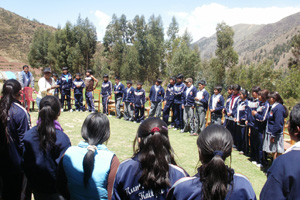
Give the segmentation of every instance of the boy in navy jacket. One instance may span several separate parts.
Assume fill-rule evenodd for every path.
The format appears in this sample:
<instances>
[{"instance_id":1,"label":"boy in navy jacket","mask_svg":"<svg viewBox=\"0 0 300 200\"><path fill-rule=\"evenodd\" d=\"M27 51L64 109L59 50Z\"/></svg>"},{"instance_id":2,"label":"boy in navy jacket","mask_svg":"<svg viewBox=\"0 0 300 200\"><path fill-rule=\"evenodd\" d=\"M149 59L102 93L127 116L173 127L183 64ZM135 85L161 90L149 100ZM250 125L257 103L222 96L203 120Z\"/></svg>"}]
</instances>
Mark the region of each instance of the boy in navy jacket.
<instances>
[{"instance_id":1,"label":"boy in navy jacket","mask_svg":"<svg viewBox=\"0 0 300 200\"><path fill-rule=\"evenodd\" d=\"M220 86L215 86L214 89L214 93L211 97L210 99L209 106L211 113L211 122L212 124L216 124L221 125L222 113L222 111L224 107L224 99L220 92L222 91L222 87Z\"/></svg>"},{"instance_id":2,"label":"boy in navy jacket","mask_svg":"<svg viewBox=\"0 0 300 200\"><path fill-rule=\"evenodd\" d=\"M65 111L64 110L64 105L65 97L66 97L68 108L71 113L73 111L71 107L71 100L70 96L71 92L70 91L72 87L72 77L70 73L68 71L68 67L63 67L63 73L60 78L59 82L61 90L61 112Z\"/></svg>"},{"instance_id":3,"label":"boy in navy jacket","mask_svg":"<svg viewBox=\"0 0 300 200\"><path fill-rule=\"evenodd\" d=\"M108 80L108 78L109 78L107 74L104 74L103 76L103 80L101 88L102 103L103 107L103 112L104 114L108 114L108 106L109 100L111 96L112 92L112 85L111 81Z\"/></svg>"},{"instance_id":4,"label":"boy in navy jacket","mask_svg":"<svg viewBox=\"0 0 300 200\"><path fill-rule=\"evenodd\" d=\"M133 121L134 119L133 113L134 109L135 93L134 95L135 90L132 86L132 81L130 80L128 81L127 82L127 88L124 89L123 94L123 102L125 102L124 113L124 119L127 121Z\"/></svg>"},{"instance_id":5,"label":"boy in navy jacket","mask_svg":"<svg viewBox=\"0 0 300 200\"><path fill-rule=\"evenodd\" d=\"M85 86L84 82L81 78L81 77L80 73L76 73L76 76L73 82L74 95L76 111L84 111L83 100L83 89Z\"/></svg>"},{"instance_id":6,"label":"boy in navy jacket","mask_svg":"<svg viewBox=\"0 0 300 200\"><path fill-rule=\"evenodd\" d=\"M174 113L173 111L175 127L174 130L181 129L181 130L184 129L183 118L182 100L182 96L186 86L183 82L183 76L182 74L178 74L176 78L176 83L174 86Z\"/></svg>"},{"instance_id":7,"label":"boy in navy jacket","mask_svg":"<svg viewBox=\"0 0 300 200\"><path fill-rule=\"evenodd\" d=\"M53 73L52 76L55 82L55 85L60 85L58 77L59 76L55 73ZM54 92L54 96L57 96L55 97L59 98L60 88L56 88Z\"/></svg>"},{"instance_id":8,"label":"boy in navy jacket","mask_svg":"<svg viewBox=\"0 0 300 200\"><path fill-rule=\"evenodd\" d=\"M233 85L231 85L227 87L227 91L228 95L225 103L225 108L222 110L224 111L222 111L225 116L224 118L225 118L223 125L225 127L227 127L229 118L229 116L227 116L227 114L229 111L229 106L233 91L233 89L232 91Z\"/></svg>"},{"instance_id":9,"label":"boy in navy jacket","mask_svg":"<svg viewBox=\"0 0 300 200\"><path fill-rule=\"evenodd\" d=\"M115 98L115 103L117 118L120 119L121 117L120 105L122 100L123 96L124 85L120 82L120 78L118 77L116 77L115 80L114 90Z\"/></svg>"},{"instance_id":10,"label":"boy in navy jacket","mask_svg":"<svg viewBox=\"0 0 300 200\"><path fill-rule=\"evenodd\" d=\"M165 104L163 111L163 122L164 120L166 124L168 124L169 118L170 108L174 113L174 85L176 80L175 77L170 77L168 86L167 87L165 94L164 101L164 106ZM171 123L171 127L174 127L174 115L173 115Z\"/></svg>"},{"instance_id":11,"label":"boy in navy jacket","mask_svg":"<svg viewBox=\"0 0 300 200\"><path fill-rule=\"evenodd\" d=\"M142 83L140 82L137 83L137 88L136 88L134 93L135 95L135 100L134 104L135 112L135 122L139 123L143 121L144 119L144 112L145 108L144 107L146 100L145 95L145 91L142 87Z\"/></svg>"},{"instance_id":12,"label":"boy in navy jacket","mask_svg":"<svg viewBox=\"0 0 300 200\"><path fill-rule=\"evenodd\" d=\"M267 173L268 178L262 190L260 195L260 199L268 200L281 199L299 199L300 183L300 165L299 167L300 154L300 104L296 104L293 108L290 114L288 129L291 139L297 143L287 150L284 155L282 155L275 159L272 165L269 169Z\"/></svg>"},{"instance_id":13,"label":"boy in navy jacket","mask_svg":"<svg viewBox=\"0 0 300 200\"><path fill-rule=\"evenodd\" d=\"M161 114L162 104L162 102L164 98L164 94L165 92L163 87L161 86L162 80L158 79L157 79L154 86L153 84L152 88L151 86L149 97L151 104L149 115L149 117L154 117L155 114L156 116L156 117L160 118Z\"/></svg>"},{"instance_id":14,"label":"boy in navy jacket","mask_svg":"<svg viewBox=\"0 0 300 200\"><path fill-rule=\"evenodd\" d=\"M182 109L184 110L184 114L183 116L185 125L183 130L180 131L182 132L188 132L190 127L190 135L196 135L195 133L194 118L194 111L195 99L197 92L197 91L196 87L193 86L193 82L192 78L188 78L185 80L186 86L182 96L182 100L183 104L182 105Z\"/></svg>"},{"instance_id":15,"label":"boy in navy jacket","mask_svg":"<svg viewBox=\"0 0 300 200\"><path fill-rule=\"evenodd\" d=\"M208 106L209 97L209 93L205 90L206 82L207 81L202 80L198 82L198 85L199 89L195 98L196 112L196 120L195 127L196 125L195 131L196 135L198 134L205 129L205 125L206 123L205 119Z\"/></svg>"}]
</instances>

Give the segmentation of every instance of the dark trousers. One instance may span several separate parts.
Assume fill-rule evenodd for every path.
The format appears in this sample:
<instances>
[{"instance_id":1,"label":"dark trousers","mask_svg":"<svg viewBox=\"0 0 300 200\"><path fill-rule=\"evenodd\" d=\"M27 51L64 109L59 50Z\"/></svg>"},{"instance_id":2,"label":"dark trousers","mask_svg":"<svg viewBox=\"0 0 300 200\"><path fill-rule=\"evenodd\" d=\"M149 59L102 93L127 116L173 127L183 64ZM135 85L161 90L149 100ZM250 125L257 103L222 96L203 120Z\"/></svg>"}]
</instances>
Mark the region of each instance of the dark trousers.
<instances>
[{"instance_id":1,"label":"dark trousers","mask_svg":"<svg viewBox=\"0 0 300 200\"><path fill-rule=\"evenodd\" d=\"M75 104L76 110L80 110L84 111L83 100L83 95L81 94L74 94Z\"/></svg>"},{"instance_id":2,"label":"dark trousers","mask_svg":"<svg viewBox=\"0 0 300 200\"><path fill-rule=\"evenodd\" d=\"M229 120L228 118L227 126L226 127L230 132L232 136L235 148L237 145L237 140L236 135L237 135L236 131L237 133L236 128L236 122L232 121L234 120Z\"/></svg>"},{"instance_id":3,"label":"dark trousers","mask_svg":"<svg viewBox=\"0 0 300 200\"><path fill-rule=\"evenodd\" d=\"M104 114L108 114L108 105L109 101L108 96L102 96L102 100L103 112Z\"/></svg>"},{"instance_id":4,"label":"dark trousers","mask_svg":"<svg viewBox=\"0 0 300 200\"><path fill-rule=\"evenodd\" d=\"M62 108L64 108L64 104L65 98L66 96L68 108L70 111L71 107L71 103L70 94L70 90L62 89L61 92L61 104Z\"/></svg>"},{"instance_id":5,"label":"dark trousers","mask_svg":"<svg viewBox=\"0 0 300 200\"><path fill-rule=\"evenodd\" d=\"M167 124L168 124L170 112L170 111L172 107L173 114L171 122L171 125L174 125L174 105L173 101L167 101L165 106L163 110L163 121Z\"/></svg>"},{"instance_id":6,"label":"dark trousers","mask_svg":"<svg viewBox=\"0 0 300 200\"><path fill-rule=\"evenodd\" d=\"M183 119L183 113L182 104L174 104L174 109L173 113L174 117L175 128L179 128L182 129L184 128Z\"/></svg>"},{"instance_id":7,"label":"dark trousers","mask_svg":"<svg viewBox=\"0 0 300 200\"><path fill-rule=\"evenodd\" d=\"M90 92L86 92L85 97L86 95L86 101L88 108L89 111L95 111L94 103L93 98L93 93L91 90Z\"/></svg>"},{"instance_id":8,"label":"dark trousers","mask_svg":"<svg viewBox=\"0 0 300 200\"><path fill-rule=\"evenodd\" d=\"M251 158L258 163L262 163L263 158L263 154L262 147L263 145L264 129L262 130L251 127L251 132L250 139L251 149L252 155L251 153Z\"/></svg>"},{"instance_id":9,"label":"dark trousers","mask_svg":"<svg viewBox=\"0 0 300 200\"><path fill-rule=\"evenodd\" d=\"M138 122L142 122L144 119L144 110L145 110L143 106L143 108L141 107L135 107L135 121Z\"/></svg>"},{"instance_id":10,"label":"dark trousers","mask_svg":"<svg viewBox=\"0 0 300 200\"><path fill-rule=\"evenodd\" d=\"M237 147L238 151L243 151L245 155L246 154L248 153L248 126L245 126L237 125L237 133L236 137L237 141Z\"/></svg>"}]
</instances>

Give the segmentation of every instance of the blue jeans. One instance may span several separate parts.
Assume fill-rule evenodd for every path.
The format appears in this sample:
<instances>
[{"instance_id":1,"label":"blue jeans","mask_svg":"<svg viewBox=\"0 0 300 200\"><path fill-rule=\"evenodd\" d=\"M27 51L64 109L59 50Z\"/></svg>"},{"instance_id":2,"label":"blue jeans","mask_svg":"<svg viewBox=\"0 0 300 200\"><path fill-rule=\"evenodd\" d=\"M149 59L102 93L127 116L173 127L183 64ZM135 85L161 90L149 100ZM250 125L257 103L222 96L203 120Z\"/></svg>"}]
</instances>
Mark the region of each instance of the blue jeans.
<instances>
[{"instance_id":1,"label":"blue jeans","mask_svg":"<svg viewBox=\"0 0 300 200\"><path fill-rule=\"evenodd\" d=\"M174 110L173 115L174 113L174 118L175 128L179 128L182 129L184 128L183 119L183 113L182 104L174 104Z\"/></svg>"},{"instance_id":2,"label":"blue jeans","mask_svg":"<svg viewBox=\"0 0 300 200\"><path fill-rule=\"evenodd\" d=\"M76 110L80 110L84 111L83 100L83 95L81 94L74 94L75 104L75 106Z\"/></svg>"},{"instance_id":3,"label":"blue jeans","mask_svg":"<svg viewBox=\"0 0 300 200\"><path fill-rule=\"evenodd\" d=\"M163 110L163 120L167 125L169 120L170 109L172 108L173 113L174 111L174 105L173 101L167 101L165 106ZM175 124L174 123L174 114L173 114L171 122L171 125Z\"/></svg>"},{"instance_id":4,"label":"blue jeans","mask_svg":"<svg viewBox=\"0 0 300 200\"><path fill-rule=\"evenodd\" d=\"M145 110L143 106L143 108L141 107L136 107L134 108L135 110L135 121L138 122L142 122L144 119L144 110Z\"/></svg>"},{"instance_id":5,"label":"blue jeans","mask_svg":"<svg viewBox=\"0 0 300 200\"><path fill-rule=\"evenodd\" d=\"M61 105L63 109L64 107L65 95L67 99L66 98L68 107L69 111L71 108L71 104L70 93L71 93L69 89L68 90L64 89L62 89L61 92Z\"/></svg>"},{"instance_id":6,"label":"blue jeans","mask_svg":"<svg viewBox=\"0 0 300 200\"><path fill-rule=\"evenodd\" d=\"M93 99L93 95L92 91L90 92L86 92L85 97L86 95L86 102L88 106L88 110L91 111L95 111L94 103Z\"/></svg>"},{"instance_id":7,"label":"blue jeans","mask_svg":"<svg viewBox=\"0 0 300 200\"><path fill-rule=\"evenodd\" d=\"M108 105L109 101L108 96L102 96L103 113L105 114L108 114Z\"/></svg>"}]
</instances>

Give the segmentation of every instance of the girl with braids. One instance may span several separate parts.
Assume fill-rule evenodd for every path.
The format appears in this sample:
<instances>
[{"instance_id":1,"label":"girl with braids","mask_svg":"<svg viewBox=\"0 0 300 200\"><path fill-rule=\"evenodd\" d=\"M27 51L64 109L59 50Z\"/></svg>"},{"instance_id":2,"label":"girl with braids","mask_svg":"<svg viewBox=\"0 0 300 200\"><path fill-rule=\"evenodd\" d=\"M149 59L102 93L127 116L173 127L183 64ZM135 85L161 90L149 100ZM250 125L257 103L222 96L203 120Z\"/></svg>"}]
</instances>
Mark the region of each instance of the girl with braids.
<instances>
[{"instance_id":1,"label":"girl with braids","mask_svg":"<svg viewBox=\"0 0 300 200\"><path fill-rule=\"evenodd\" d=\"M3 86L2 95L0 102L0 164L0 175L3 180L3 184L2 199L7 200L21 199L22 185L24 174L21 168L21 164L23 148L24 145L23 140L25 132L30 129L30 119L27 111L23 108L18 100L20 97L22 87L18 81L13 79L10 79L5 82Z\"/></svg>"},{"instance_id":2,"label":"girl with braids","mask_svg":"<svg viewBox=\"0 0 300 200\"><path fill-rule=\"evenodd\" d=\"M86 141L78 143L80 145L71 147L67 150L62 160L59 169L59 187L62 194L68 199L79 199L83 200L88 199L111 199L112 188L116 172L120 162L113 152L109 151L107 147L104 145L108 140L110 136L110 128L109 121L106 115L101 113L93 113L88 115L83 124L81 131L82 138ZM68 189L63 188L67 185Z\"/></svg>"},{"instance_id":3,"label":"girl with braids","mask_svg":"<svg viewBox=\"0 0 300 200\"><path fill-rule=\"evenodd\" d=\"M71 144L68 136L64 133L62 128L57 120L60 114L60 103L57 97L53 96L46 96L40 101L37 125L27 132L25 134L24 140L23 167L33 192L35 200L54 200L63 198L58 193L56 187L56 174L59 161L64 153Z\"/></svg>"},{"instance_id":4,"label":"girl with braids","mask_svg":"<svg viewBox=\"0 0 300 200\"><path fill-rule=\"evenodd\" d=\"M199 151L199 159L202 164L198 169L198 173L193 177L183 178L176 182L168 193L167 199L171 200L188 200L202 199L207 200L241 199L256 199L256 197L252 187L248 179L242 175L234 174L234 170L229 167L225 164L225 159L231 155L233 142L231 134L226 128L220 125L210 125L200 134L197 140L197 144Z\"/></svg>"},{"instance_id":5,"label":"girl with braids","mask_svg":"<svg viewBox=\"0 0 300 200\"><path fill-rule=\"evenodd\" d=\"M166 195L169 188L180 178L187 176L186 172L182 169L176 166L176 162L175 162L172 149L169 141L167 124L158 118L149 118L140 124L138 129L136 138L135 138L133 147L134 149L134 154L132 158L121 163L117 173L115 179L112 197L113 200L142 199L166 199Z\"/></svg>"}]
</instances>

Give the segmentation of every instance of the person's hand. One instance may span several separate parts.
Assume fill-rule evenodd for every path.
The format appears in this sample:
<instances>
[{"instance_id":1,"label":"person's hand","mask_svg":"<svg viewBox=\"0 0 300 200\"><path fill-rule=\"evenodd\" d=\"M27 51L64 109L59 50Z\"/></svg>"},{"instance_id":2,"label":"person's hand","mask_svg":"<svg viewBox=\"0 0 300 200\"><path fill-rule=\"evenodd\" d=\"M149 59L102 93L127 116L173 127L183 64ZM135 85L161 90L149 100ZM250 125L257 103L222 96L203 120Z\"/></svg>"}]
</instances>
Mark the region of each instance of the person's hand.
<instances>
[{"instance_id":1,"label":"person's hand","mask_svg":"<svg viewBox=\"0 0 300 200\"><path fill-rule=\"evenodd\" d=\"M78 88L82 87L78 85L76 87Z\"/></svg>"},{"instance_id":2,"label":"person's hand","mask_svg":"<svg viewBox=\"0 0 300 200\"><path fill-rule=\"evenodd\" d=\"M254 117L257 113L257 111L253 110L252 113L252 114Z\"/></svg>"},{"instance_id":3,"label":"person's hand","mask_svg":"<svg viewBox=\"0 0 300 200\"><path fill-rule=\"evenodd\" d=\"M134 103L130 103L131 107L133 104Z\"/></svg>"},{"instance_id":4,"label":"person's hand","mask_svg":"<svg viewBox=\"0 0 300 200\"><path fill-rule=\"evenodd\" d=\"M245 121L245 125L248 125L248 121Z\"/></svg>"},{"instance_id":5,"label":"person's hand","mask_svg":"<svg viewBox=\"0 0 300 200\"><path fill-rule=\"evenodd\" d=\"M222 109L222 113L225 113L225 109Z\"/></svg>"},{"instance_id":6,"label":"person's hand","mask_svg":"<svg viewBox=\"0 0 300 200\"><path fill-rule=\"evenodd\" d=\"M234 122L237 122L237 120L238 119L234 118Z\"/></svg>"},{"instance_id":7,"label":"person's hand","mask_svg":"<svg viewBox=\"0 0 300 200\"><path fill-rule=\"evenodd\" d=\"M166 105L166 101L163 101L163 104Z\"/></svg>"},{"instance_id":8,"label":"person's hand","mask_svg":"<svg viewBox=\"0 0 300 200\"><path fill-rule=\"evenodd\" d=\"M231 113L227 113L227 116L231 116Z\"/></svg>"},{"instance_id":9,"label":"person's hand","mask_svg":"<svg viewBox=\"0 0 300 200\"><path fill-rule=\"evenodd\" d=\"M182 105L182 109L184 109L184 105Z\"/></svg>"},{"instance_id":10,"label":"person's hand","mask_svg":"<svg viewBox=\"0 0 300 200\"><path fill-rule=\"evenodd\" d=\"M141 108L144 108L144 105L141 105Z\"/></svg>"},{"instance_id":11,"label":"person's hand","mask_svg":"<svg viewBox=\"0 0 300 200\"><path fill-rule=\"evenodd\" d=\"M115 91L114 94L115 94L119 93Z\"/></svg>"},{"instance_id":12,"label":"person's hand","mask_svg":"<svg viewBox=\"0 0 300 200\"><path fill-rule=\"evenodd\" d=\"M51 90L51 88L49 88L48 87L47 92Z\"/></svg>"},{"instance_id":13,"label":"person's hand","mask_svg":"<svg viewBox=\"0 0 300 200\"><path fill-rule=\"evenodd\" d=\"M195 100L197 101L201 100L197 97L195 97Z\"/></svg>"},{"instance_id":14,"label":"person's hand","mask_svg":"<svg viewBox=\"0 0 300 200\"><path fill-rule=\"evenodd\" d=\"M271 137L270 140L271 143L275 143L275 137Z\"/></svg>"},{"instance_id":15,"label":"person's hand","mask_svg":"<svg viewBox=\"0 0 300 200\"><path fill-rule=\"evenodd\" d=\"M211 112L214 112L215 110L216 109L212 109Z\"/></svg>"},{"instance_id":16,"label":"person's hand","mask_svg":"<svg viewBox=\"0 0 300 200\"><path fill-rule=\"evenodd\" d=\"M192 109L194 109L194 106L192 106Z\"/></svg>"}]
</instances>

